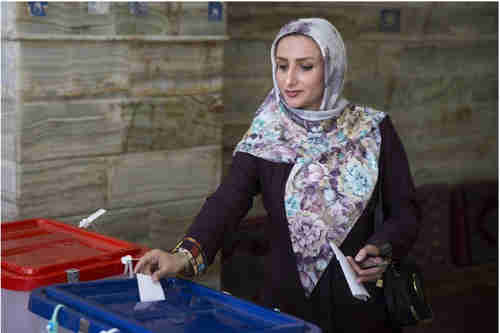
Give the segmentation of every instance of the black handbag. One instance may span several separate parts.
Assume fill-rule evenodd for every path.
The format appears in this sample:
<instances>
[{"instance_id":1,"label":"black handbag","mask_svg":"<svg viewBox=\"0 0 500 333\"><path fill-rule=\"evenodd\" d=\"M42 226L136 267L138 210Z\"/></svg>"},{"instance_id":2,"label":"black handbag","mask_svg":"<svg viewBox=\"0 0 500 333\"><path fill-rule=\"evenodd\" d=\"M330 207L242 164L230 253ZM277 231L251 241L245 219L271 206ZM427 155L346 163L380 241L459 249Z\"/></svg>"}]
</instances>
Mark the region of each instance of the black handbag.
<instances>
[{"instance_id":1,"label":"black handbag","mask_svg":"<svg viewBox=\"0 0 500 333\"><path fill-rule=\"evenodd\" d=\"M388 314L392 325L396 327L413 326L430 323L433 317L431 308L426 298L423 282L423 278L420 269L412 258L407 257L391 264L384 273L383 288Z\"/></svg>"},{"instance_id":2,"label":"black handbag","mask_svg":"<svg viewBox=\"0 0 500 333\"><path fill-rule=\"evenodd\" d=\"M392 326L397 327L413 326L430 323L433 318L432 310L425 293L423 277L420 269L413 258L407 256L399 260L392 260L384 273L382 286L386 304L389 319ZM377 204L375 208L375 230L381 230L384 221L382 189L382 183L376 185L379 187L378 193ZM390 245L388 249L384 249L382 255L387 254L390 250Z\"/></svg>"}]
</instances>

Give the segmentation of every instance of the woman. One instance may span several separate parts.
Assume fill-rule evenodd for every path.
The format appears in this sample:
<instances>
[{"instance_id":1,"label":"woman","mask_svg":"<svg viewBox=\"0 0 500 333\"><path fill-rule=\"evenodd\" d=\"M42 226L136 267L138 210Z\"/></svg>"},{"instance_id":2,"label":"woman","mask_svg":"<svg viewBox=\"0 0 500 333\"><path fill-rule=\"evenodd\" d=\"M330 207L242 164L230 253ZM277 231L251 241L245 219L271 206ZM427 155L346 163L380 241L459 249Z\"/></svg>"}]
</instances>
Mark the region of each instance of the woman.
<instances>
[{"instance_id":1,"label":"woman","mask_svg":"<svg viewBox=\"0 0 500 333\"><path fill-rule=\"evenodd\" d=\"M230 173L214 194L210 196L184 238L170 253L159 250L150 251L140 261L134 270L153 275L153 280L179 271L189 275L201 274L251 207L254 196L260 192L270 221L268 227L270 250L266 267L267 272L258 301L261 305L276 308L317 324L326 332L364 332L369 329L377 332L392 331L387 324L381 289L376 286L385 269L384 265L363 269L367 262L382 264L388 259L381 257L381 249L392 249L393 258L402 257L408 252L417 235L418 225L413 184L405 152L388 116L370 108L353 105L341 96L347 64L344 43L334 26L324 19L300 19L284 26L273 43L271 53L274 87L259 108L250 128L236 147ZM366 302L356 299L351 294L330 242L341 249L372 297ZM374 233L374 208L379 185L383 196L384 229Z\"/></svg>"}]
</instances>

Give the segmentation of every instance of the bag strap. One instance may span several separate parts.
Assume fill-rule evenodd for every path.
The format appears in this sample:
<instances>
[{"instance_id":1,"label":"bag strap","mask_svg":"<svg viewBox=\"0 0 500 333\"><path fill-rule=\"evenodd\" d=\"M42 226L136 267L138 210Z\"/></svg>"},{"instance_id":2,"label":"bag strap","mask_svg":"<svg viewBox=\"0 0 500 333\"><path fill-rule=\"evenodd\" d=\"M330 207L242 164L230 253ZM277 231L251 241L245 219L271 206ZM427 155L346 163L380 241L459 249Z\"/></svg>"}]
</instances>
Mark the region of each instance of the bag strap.
<instances>
[{"instance_id":1,"label":"bag strap","mask_svg":"<svg viewBox=\"0 0 500 333\"><path fill-rule=\"evenodd\" d=\"M376 202L374 212L374 231L376 232L382 230L384 221L383 199L382 188L383 185L382 180L382 173L379 166L379 173L378 180L376 186L377 193L376 198ZM380 245L379 250L382 257L392 257L392 246L389 242L384 244Z\"/></svg>"},{"instance_id":2,"label":"bag strap","mask_svg":"<svg viewBox=\"0 0 500 333\"><path fill-rule=\"evenodd\" d=\"M374 228L375 232L376 232L382 229L384 221L383 203L382 188L382 184L381 179L379 174L379 181L377 184L377 193L375 209L374 214L374 224L375 224Z\"/></svg>"}]
</instances>

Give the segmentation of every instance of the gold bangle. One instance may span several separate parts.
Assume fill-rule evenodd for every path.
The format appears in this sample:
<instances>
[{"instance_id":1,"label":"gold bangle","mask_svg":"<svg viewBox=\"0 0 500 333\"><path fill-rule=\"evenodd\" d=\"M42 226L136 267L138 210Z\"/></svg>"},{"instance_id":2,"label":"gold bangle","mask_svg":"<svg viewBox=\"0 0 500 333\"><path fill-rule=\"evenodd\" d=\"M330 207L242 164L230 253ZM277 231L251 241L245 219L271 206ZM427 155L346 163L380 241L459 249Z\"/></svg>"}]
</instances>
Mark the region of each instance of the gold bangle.
<instances>
[{"instance_id":1,"label":"gold bangle","mask_svg":"<svg viewBox=\"0 0 500 333\"><path fill-rule=\"evenodd\" d=\"M193 269L191 265L191 260L192 256L189 250L183 248L179 248L173 253L182 260L182 267L180 271L180 273L184 275L189 276L193 274Z\"/></svg>"}]
</instances>

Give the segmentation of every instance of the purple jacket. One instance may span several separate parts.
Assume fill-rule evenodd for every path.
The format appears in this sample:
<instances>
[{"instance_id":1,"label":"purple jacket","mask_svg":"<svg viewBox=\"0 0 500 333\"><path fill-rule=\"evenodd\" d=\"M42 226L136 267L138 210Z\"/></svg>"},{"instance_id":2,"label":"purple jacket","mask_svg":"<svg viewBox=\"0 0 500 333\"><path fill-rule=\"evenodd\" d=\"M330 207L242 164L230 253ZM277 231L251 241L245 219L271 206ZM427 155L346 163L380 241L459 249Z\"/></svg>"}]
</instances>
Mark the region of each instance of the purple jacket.
<instances>
[{"instance_id":1,"label":"purple jacket","mask_svg":"<svg viewBox=\"0 0 500 333\"><path fill-rule=\"evenodd\" d=\"M206 264L211 264L218 250L223 247L225 239L238 229L238 225L252 206L254 196L260 193L268 216L267 232L270 251L266 258L266 280L262 284L262 290L258 303L266 306L277 307L286 312L294 314L298 305L305 300L304 291L301 285L291 244L284 206L284 194L286 182L293 164L270 162L239 151L234 156L230 172L213 195L208 198L196 219L185 235L194 239L200 244ZM367 243L374 244L391 243L393 248L393 257L397 258L406 255L416 239L419 225L419 214L415 199L415 191L405 151L388 115L380 124L382 144L379 162L379 181L377 186L382 186L384 217L384 229L374 234L373 227L373 209L367 208L340 247L346 256L353 256ZM374 203L369 203L367 207L372 207Z\"/></svg>"}]
</instances>

